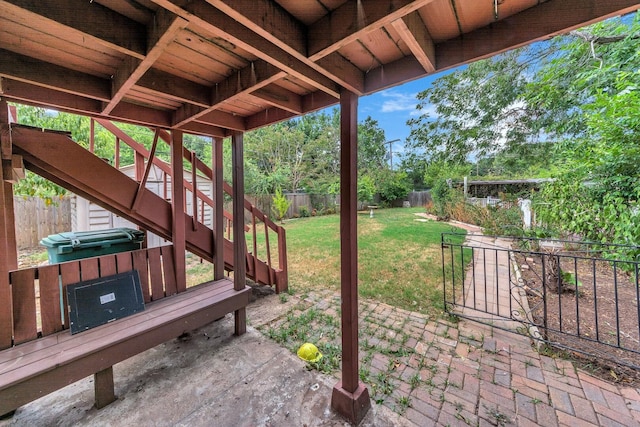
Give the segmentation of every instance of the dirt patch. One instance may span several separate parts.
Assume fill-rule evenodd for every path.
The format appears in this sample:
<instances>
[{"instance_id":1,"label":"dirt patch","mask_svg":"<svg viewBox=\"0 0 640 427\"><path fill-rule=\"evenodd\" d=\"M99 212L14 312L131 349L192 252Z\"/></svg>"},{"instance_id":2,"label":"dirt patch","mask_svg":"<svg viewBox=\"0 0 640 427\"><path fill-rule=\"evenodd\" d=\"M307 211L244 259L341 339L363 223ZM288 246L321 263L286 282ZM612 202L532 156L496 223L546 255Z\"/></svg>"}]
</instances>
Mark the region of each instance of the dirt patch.
<instances>
[{"instance_id":1,"label":"dirt patch","mask_svg":"<svg viewBox=\"0 0 640 427\"><path fill-rule=\"evenodd\" d=\"M533 321L555 349L560 351L586 369L609 381L640 385L640 332L637 282L629 264L610 262L602 259L564 252L558 257L562 273L561 286L556 283L548 284L544 279L548 274L548 263L543 266L541 254L516 253L516 261L521 270Z\"/></svg>"}]
</instances>

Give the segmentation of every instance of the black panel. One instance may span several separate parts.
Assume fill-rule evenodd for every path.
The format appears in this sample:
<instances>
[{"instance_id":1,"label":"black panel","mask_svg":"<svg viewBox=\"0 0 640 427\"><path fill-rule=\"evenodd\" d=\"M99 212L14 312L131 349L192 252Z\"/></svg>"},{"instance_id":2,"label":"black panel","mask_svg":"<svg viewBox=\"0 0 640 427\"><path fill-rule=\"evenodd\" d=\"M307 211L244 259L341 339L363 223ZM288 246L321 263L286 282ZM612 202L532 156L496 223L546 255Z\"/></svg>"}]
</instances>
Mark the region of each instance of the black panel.
<instances>
[{"instance_id":1,"label":"black panel","mask_svg":"<svg viewBox=\"0 0 640 427\"><path fill-rule=\"evenodd\" d=\"M67 293L70 310L70 329L73 334L140 312L144 310L144 304L138 271L132 271L81 282L67 286Z\"/></svg>"}]
</instances>

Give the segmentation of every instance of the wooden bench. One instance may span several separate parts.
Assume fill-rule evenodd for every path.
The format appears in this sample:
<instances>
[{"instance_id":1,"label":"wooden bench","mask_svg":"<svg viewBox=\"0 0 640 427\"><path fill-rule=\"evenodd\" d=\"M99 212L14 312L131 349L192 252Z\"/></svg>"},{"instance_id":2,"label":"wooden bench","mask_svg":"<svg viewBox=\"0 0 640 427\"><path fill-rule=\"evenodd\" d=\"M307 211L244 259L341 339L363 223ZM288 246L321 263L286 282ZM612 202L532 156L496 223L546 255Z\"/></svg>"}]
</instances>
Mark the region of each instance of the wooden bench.
<instances>
[{"instance_id":1,"label":"wooden bench","mask_svg":"<svg viewBox=\"0 0 640 427\"><path fill-rule=\"evenodd\" d=\"M101 408L115 400L112 365L189 331L205 325L229 313L243 309L248 305L250 289L234 290L233 282L227 279L207 283L188 289L175 289L175 274L172 278L173 264L172 247L166 246L43 267L10 272L14 315L13 325L15 346L0 351L0 414L6 414L27 403L90 375L95 375L95 406ZM74 335L68 331L69 315L60 316L60 289L66 306L65 287L69 284L131 270L138 269L146 303L145 311ZM169 297L167 289L175 295Z\"/></svg>"}]
</instances>

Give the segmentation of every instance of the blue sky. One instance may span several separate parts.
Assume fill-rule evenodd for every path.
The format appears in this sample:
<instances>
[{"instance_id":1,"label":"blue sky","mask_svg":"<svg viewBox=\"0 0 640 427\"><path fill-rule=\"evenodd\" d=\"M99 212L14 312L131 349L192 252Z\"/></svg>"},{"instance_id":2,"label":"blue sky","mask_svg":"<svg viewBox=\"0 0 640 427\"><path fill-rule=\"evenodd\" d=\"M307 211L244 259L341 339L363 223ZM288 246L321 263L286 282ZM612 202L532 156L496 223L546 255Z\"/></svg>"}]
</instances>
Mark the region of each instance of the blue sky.
<instances>
[{"instance_id":1,"label":"blue sky","mask_svg":"<svg viewBox=\"0 0 640 427\"><path fill-rule=\"evenodd\" d=\"M410 132L407 122L410 118L417 117L423 112L427 112L431 117L435 117L435 112L430 105L421 112L416 109L418 102L416 97L418 93L430 87L433 81L442 76L455 70L451 70L435 74L366 96L359 98L358 121L363 121L368 115L378 121L379 126L385 131L386 140L391 141L397 139L401 140L393 143L393 152L394 164L404 150L404 143Z\"/></svg>"}]
</instances>

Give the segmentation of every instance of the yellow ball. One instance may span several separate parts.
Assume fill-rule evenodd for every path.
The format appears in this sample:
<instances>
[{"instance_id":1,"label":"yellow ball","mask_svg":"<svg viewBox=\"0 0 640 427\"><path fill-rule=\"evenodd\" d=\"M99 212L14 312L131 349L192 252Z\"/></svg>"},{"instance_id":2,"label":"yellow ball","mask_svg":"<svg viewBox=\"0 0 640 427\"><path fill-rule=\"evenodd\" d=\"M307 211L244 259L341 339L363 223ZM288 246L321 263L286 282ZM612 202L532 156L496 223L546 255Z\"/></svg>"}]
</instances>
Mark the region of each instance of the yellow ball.
<instances>
[{"instance_id":1,"label":"yellow ball","mask_svg":"<svg viewBox=\"0 0 640 427\"><path fill-rule=\"evenodd\" d=\"M323 356L315 345L310 343L305 343L298 349L297 354L301 359L307 362L313 363L317 363Z\"/></svg>"}]
</instances>

